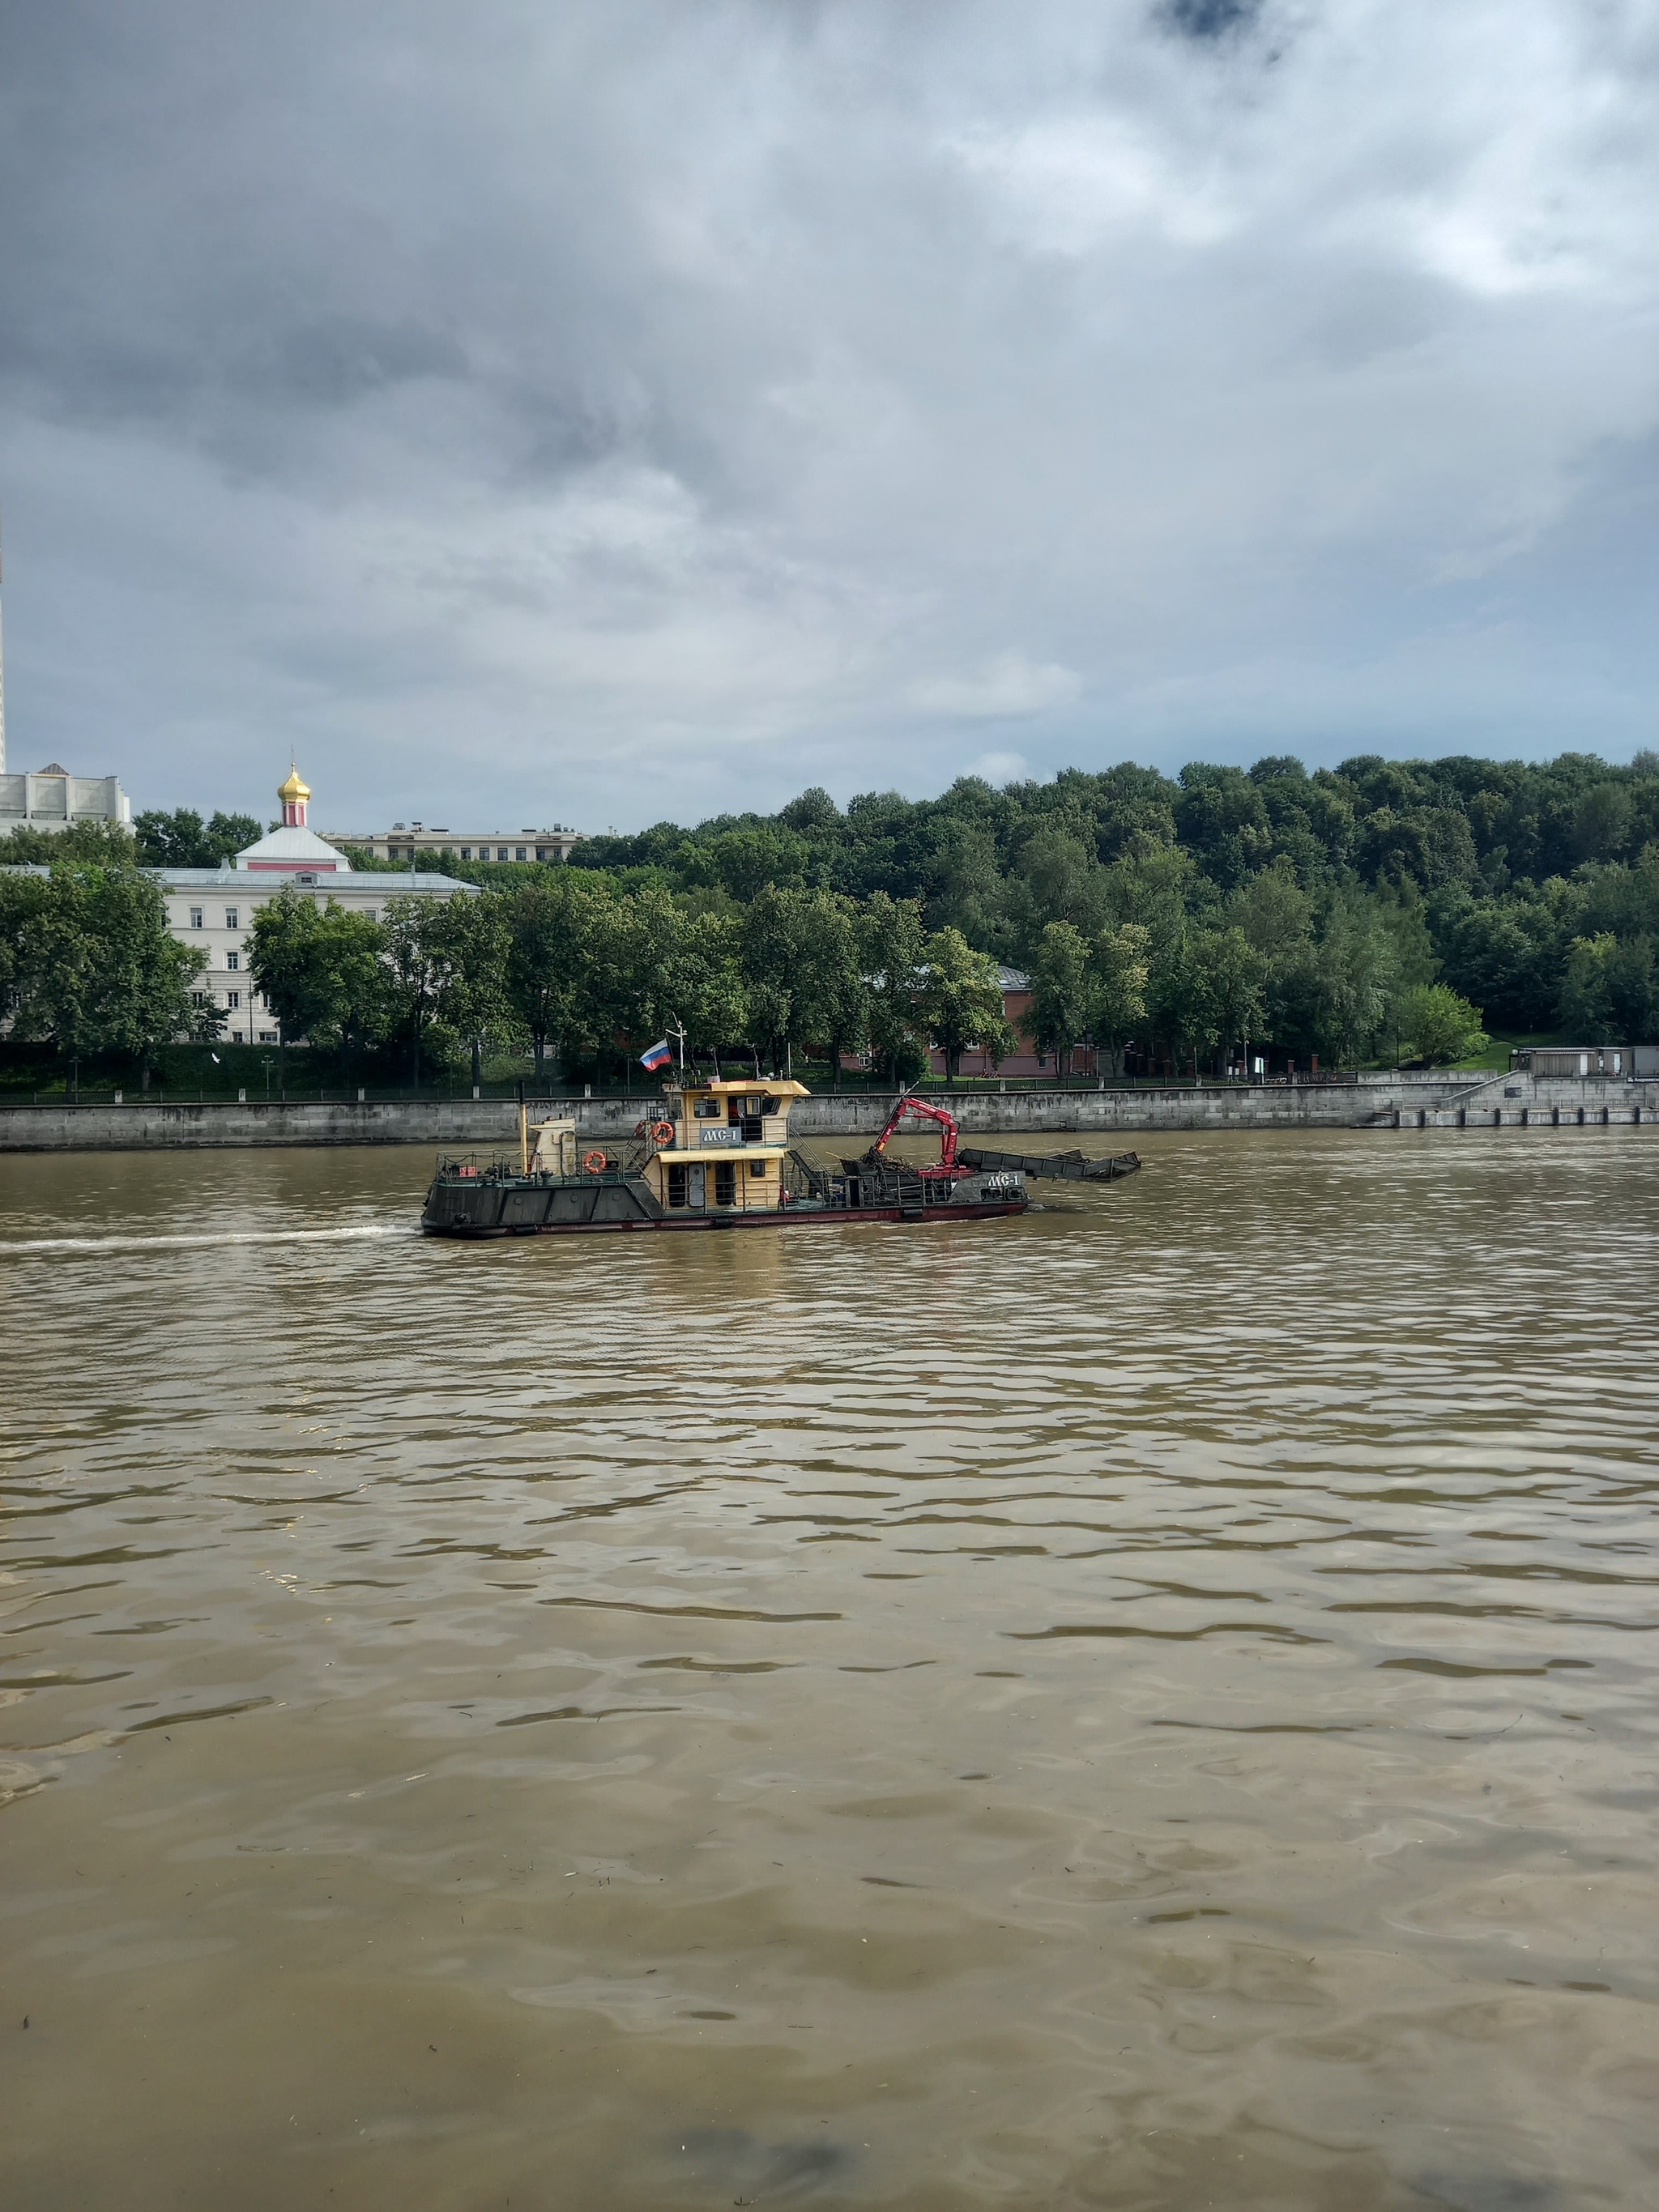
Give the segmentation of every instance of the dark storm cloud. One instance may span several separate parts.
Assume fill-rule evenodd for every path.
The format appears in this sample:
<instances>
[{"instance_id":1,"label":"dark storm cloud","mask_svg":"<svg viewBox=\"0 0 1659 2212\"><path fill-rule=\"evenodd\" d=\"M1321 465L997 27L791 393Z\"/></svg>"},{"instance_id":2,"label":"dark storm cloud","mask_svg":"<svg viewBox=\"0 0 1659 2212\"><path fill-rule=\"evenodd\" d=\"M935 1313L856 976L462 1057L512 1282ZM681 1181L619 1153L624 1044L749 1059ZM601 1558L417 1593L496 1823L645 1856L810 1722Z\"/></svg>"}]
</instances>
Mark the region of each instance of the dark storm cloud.
<instances>
[{"instance_id":1,"label":"dark storm cloud","mask_svg":"<svg viewBox=\"0 0 1659 2212\"><path fill-rule=\"evenodd\" d=\"M963 768L1241 750L1644 742L1653 656L1638 578L1651 558L1656 32L1651 6L1360 0L1042 1L912 10L774 4L358 5L155 0L143 10L71 3L0 16L0 497L6 505L12 750L118 766L140 796L258 800L292 745L326 760L330 814L489 808L604 820L771 801L802 781L927 787Z\"/></svg>"},{"instance_id":2,"label":"dark storm cloud","mask_svg":"<svg viewBox=\"0 0 1659 2212\"><path fill-rule=\"evenodd\" d=\"M1214 40L1239 30L1254 21L1260 11L1258 0L1167 0L1165 16L1171 27L1186 36L1197 40Z\"/></svg>"}]
</instances>

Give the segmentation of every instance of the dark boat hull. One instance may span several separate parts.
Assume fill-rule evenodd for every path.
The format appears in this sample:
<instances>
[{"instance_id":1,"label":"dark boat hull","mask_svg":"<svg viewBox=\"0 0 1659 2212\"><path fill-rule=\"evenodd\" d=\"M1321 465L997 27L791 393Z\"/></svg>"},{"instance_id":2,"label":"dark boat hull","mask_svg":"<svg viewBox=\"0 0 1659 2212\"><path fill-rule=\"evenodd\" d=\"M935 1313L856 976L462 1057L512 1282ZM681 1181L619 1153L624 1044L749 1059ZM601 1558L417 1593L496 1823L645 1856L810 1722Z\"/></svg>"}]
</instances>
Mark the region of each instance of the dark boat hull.
<instances>
[{"instance_id":1,"label":"dark boat hull","mask_svg":"<svg viewBox=\"0 0 1659 2212\"><path fill-rule=\"evenodd\" d=\"M885 1207L805 1210L788 1208L747 1212L678 1214L653 1220L643 1218L552 1222L488 1227L451 1223L437 1224L422 1218L422 1229L426 1235L477 1240L525 1236L653 1231L681 1233L707 1231L745 1231L802 1225L985 1219L1020 1215L1029 1209L1024 1204L1000 1203L929 1207L925 1212Z\"/></svg>"},{"instance_id":2,"label":"dark boat hull","mask_svg":"<svg viewBox=\"0 0 1659 2212\"><path fill-rule=\"evenodd\" d=\"M1029 1204L1021 1179L1009 1175L963 1176L951 1184L900 1173L816 1179L816 1188L784 1206L749 1210L732 1206L665 1211L647 1183L635 1175L611 1172L568 1178L440 1171L428 1192L420 1225L427 1235L474 1240L535 1235L756 1231L817 1224L990 1219L1023 1214Z\"/></svg>"}]
</instances>

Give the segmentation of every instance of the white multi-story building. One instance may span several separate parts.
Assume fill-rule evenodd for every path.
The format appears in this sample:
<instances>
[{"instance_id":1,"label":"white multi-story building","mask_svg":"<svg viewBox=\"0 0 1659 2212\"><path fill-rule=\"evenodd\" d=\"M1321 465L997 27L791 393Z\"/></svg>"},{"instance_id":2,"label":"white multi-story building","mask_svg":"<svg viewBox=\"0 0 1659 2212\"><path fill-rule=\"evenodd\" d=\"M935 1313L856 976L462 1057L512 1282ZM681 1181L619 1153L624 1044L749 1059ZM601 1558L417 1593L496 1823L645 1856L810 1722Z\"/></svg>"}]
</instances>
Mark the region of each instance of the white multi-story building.
<instances>
[{"instance_id":1,"label":"white multi-story building","mask_svg":"<svg viewBox=\"0 0 1659 2212\"><path fill-rule=\"evenodd\" d=\"M350 847L368 853L373 858L413 865L421 854L442 854L463 861L563 863L582 835L564 825L514 832L457 833L443 828L428 829L420 823L396 823L389 831L357 835L329 832L327 842L338 848Z\"/></svg>"},{"instance_id":2,"label":"white multi-story building","mask_svg":"<svg viewBox=\"0 0 1659 2212\"><path fill-rule=\"evenodd\" d=\"M162 886L170 929L180 942L206 952L209 965L194 988L199 1002L221 1012L228 1042L276 1044L277 1026L247 972L249 936L254 914L286 885L378 921L391 897L477 896L476 887L443 874L410 872L394 875L354 871L343 854L307 828L309 791L295 769L277 792L283 810L282 825L237 854L233 866L216 868L161 868L148 871Z\"/></svg>"}]
</instances>

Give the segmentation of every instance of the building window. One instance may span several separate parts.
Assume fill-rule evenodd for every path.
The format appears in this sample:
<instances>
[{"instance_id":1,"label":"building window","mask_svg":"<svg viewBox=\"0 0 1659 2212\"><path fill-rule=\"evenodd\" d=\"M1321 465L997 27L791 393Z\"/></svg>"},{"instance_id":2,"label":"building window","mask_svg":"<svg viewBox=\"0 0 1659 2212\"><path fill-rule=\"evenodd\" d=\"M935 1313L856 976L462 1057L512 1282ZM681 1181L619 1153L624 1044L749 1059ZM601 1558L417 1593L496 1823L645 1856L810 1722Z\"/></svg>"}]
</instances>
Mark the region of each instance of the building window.
<instances>
[{"instance_id":1,"label":"building window","mask_svg":"<svg viewBox=\"0 0 1659 2212\"><path fill-rule=\"evenodd\" d=\"M509 848L503 847L496 848L498 860L501 862L507 862L509 857Z\"/></svg>"},{"instance_id":2,"label":"building window","mask_svg":"<svg viewBox=\"0 0 1659 2212\"><path fill-rule=\"evenodd\" d=\"M226 952L225 965L228 972L237 972L240 969L240 952L234 949Z\"/></svg>"},{"instance_id":3,"label":"building window","mask_svg":"<svg viewBox=\"0 0 1659 2212\"><path fill-rule=\"evenodd\" d=\"M544 862L547 858L547 848L538 846L535 849L535 858L538 862Z\"/></svg>"},{"instance_id":4,"label":"building window","mask_svg":"<svg viewBox=\"0 0 1659 2212\"><path fill-rule=\"evenodd\" d=\"M230 907L225 909L224 927L229 930L236 930L240 927L239 908Z\"/></svg>"},{"instance_id":5,"label":"building window","mask_svg":"<svg viewBox=\"0 0 1659 2212\"><path fill-rule=\"evenodd\" d=\"M204 990L195 990L191 993L191 1003L198 1006L205 1006L210 1003L210 994Z\"/></svg>"},{"instance_id":6,"label":"building window","mask_svg":"<svg viewBox=\"0 0 1659 2212\"><path fill-rule=\"evenodd\" d=\"M464 846L459 850L459 857L465 861L470 861L471 858L471 848Z\"/></svg>"},{"instance_id":7,"label":"building window","mask_svg":"<svg viewBox=\"0 0 1659 2212\"><path fill-rule=\"evenodd\" d=\"M364 917L371 925L378 921L378 910L373 908L364 908Z\"/></svg>"},{"instance_id":8,"label":"building window","mask_svg":"<svg viewBox=\"0 0 1659 2212\"><path fill-rule=\"evenodd\" d=\"M227 993L227 1010L236 1011L240 1010L241 1002L241 995L239 990L231 990Z\"/></svg>"},{"instance_id":9,"label":"building window","mask_svg":"<svg viewBox=\"0 0 1659 2212\"><path fill-rule=\"evenodd\" d=\"M259 1042L264 1043L274 1044L279 1042L277 1030L262 1030L259 1033Z\"/></svg>"},{"instance_id":10,"label":"building window","mask_svg":"<svg viewBox=\"0 0 1659 2212\"><path fill-rule=\"evenodd\" d=\"M193 929L201 929L204 926L204 909L199 907L191 907L190 911L190 927Z\"/></svg>"},{"instance_id":11,"label":"building window","mask_svg":"<svg viewBox=\"0 0 1659 2212\"><path fill-rule=\"evenodd\" d=\"M526 848L520 847L516 848L516 860L523 863L527 858Z\"/></svg>"}]
</instances>

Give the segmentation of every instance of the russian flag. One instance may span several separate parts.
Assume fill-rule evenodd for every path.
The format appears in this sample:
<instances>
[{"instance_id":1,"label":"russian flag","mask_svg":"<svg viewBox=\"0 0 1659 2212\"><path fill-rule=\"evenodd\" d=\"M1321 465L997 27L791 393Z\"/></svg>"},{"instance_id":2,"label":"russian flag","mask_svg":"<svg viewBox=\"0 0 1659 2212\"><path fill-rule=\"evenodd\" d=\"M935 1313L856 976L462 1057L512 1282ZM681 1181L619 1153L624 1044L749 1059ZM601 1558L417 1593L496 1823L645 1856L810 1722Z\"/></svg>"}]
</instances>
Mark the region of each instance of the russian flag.
<instances>
[{"instance_id":1,"label":"russian flag","mask_svg":"<svg viewBox=\"0 0 1659 2212\"><path fill-rule=\"evenodd\" d=\"M641 1064L647 1069L653 1072L669 1064L672 1057L671 1044L665 1038L653 1045L646 1053L641 1054Z\"/></svg>"}]
</instances>

